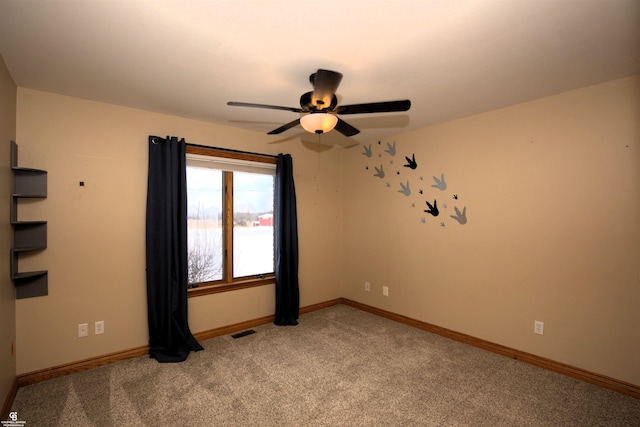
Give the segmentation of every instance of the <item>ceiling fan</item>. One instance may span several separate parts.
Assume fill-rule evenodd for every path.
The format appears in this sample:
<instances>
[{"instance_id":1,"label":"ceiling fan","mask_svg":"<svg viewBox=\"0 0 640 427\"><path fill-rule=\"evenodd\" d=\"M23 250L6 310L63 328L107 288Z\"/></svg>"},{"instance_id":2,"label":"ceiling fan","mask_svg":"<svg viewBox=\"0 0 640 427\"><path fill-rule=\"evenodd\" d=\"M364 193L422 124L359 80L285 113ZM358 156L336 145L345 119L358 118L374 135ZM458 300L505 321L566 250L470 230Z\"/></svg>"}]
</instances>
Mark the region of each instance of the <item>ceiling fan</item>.
<instances>
[{"instance_id":1,"label":"ceiling fan","mask_svg":"<svg viewBox=\"0 0 640 427\"><path fill-rule=\"evenodd\" d=\"M358 134L359 130L340 119L337 115L343 115L407 111L411 106L410 100L404 100L345 105L338 106L335 93L344 75L334 71L320 69L308 77L314 90L303 94L300 98L300 108L240 102L228 102L227 105L234 106L270 109L289 111L302 114L300 118L286 124L269 132L270 135L279 134L300 124L307 132L320 134L325 133L335 128L339 132L348 137Z\"/></svg>"}]
</instances>

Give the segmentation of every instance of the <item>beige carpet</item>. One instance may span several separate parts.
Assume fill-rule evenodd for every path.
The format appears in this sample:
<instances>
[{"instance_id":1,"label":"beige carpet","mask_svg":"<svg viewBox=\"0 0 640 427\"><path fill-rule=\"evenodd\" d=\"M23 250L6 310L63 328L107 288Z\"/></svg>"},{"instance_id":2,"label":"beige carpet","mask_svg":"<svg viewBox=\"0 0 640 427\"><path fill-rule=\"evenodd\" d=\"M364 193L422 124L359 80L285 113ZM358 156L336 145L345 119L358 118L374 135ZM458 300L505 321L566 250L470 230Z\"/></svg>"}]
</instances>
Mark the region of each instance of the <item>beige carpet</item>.
<instances>
[{"instance_id":1,"label":"beige carpet","mask_svg":"<svg viewBox=\"0 0 640 427\"><path fill-rule=\"evenodd\" d=\"M12 409L29 426L394 426L640 426L640 400L613 392L456 342L343 305L338 305L301 316L300 325L293 327L262 326L255 328L256 333L236 339L226 335L203 342L206 351L191 354L186 362L179 364L160 364L146 356L25 387L19 390Z\"/></svg>"}]
</instances>

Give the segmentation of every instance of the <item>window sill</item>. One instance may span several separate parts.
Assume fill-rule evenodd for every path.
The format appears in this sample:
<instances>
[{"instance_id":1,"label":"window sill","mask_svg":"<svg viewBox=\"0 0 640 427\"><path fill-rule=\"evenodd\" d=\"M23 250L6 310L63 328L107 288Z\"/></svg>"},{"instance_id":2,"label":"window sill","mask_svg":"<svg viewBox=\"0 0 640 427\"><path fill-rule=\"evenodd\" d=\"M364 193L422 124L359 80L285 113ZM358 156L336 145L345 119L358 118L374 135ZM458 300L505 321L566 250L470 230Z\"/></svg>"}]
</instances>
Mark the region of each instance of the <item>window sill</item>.
<instances>
[{"instance_id":1,"label":"window sill","mask_svg":"<svg viewBox=\"0 0 640 427\"><path fill-rule=\"evenodd\" d=\"M200 296L237 290L272 284L275 284L275 275L268 275L263 278L256 278L242 279L229 283L201 284L197 287L188 289L188 298Z\"/></svg>"}]
</instances>

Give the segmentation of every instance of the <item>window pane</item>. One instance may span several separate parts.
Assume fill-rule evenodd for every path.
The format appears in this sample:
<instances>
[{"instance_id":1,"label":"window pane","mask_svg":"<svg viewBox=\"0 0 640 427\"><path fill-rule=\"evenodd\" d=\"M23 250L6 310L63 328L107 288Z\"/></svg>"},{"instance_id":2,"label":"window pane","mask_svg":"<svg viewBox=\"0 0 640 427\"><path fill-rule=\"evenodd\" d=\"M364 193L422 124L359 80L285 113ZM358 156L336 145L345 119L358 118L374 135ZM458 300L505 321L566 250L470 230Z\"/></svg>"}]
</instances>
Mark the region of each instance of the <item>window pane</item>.
<instances>
[{"instance_id":1,"label":"window pane","mask_svg":"<svg viewBox=\"0 0 640 427\"><path fill-rule=\"evenodd\" d=\"M233 244L234 260L234 278L274 272L274 241L273 220L274 176L262 174L241 172L234 172L233 182L234 214Z\"/></svg>"},{"instance_id":2,"label":"window pane","mask_svg":"<svg viewBox=\"0 0 640 427\"><path fill-rule=\"evenodd\" d=\"M222 191L222 171L208 168L187 166L187 190L188 266L188 272L189 284L223 279L223 257L222 208L223 204Z\"/></svg>"}]
</instances>

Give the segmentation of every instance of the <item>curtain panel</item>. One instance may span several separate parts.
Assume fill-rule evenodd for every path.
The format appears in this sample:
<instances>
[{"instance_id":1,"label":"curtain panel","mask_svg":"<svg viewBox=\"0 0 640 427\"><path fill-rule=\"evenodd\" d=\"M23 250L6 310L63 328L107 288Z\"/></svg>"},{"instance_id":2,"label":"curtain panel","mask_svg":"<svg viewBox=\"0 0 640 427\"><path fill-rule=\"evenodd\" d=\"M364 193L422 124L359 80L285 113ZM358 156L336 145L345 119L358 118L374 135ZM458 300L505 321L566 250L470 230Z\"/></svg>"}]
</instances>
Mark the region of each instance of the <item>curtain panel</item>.
<instances>
[{"instance_id":1,"label":"curtain panel","mask_svg":"<svg viewBox=\"0 0 640 427\"><path fill-rule=\"evenodd\" d=\"M298 325L297 320L299 316L299 297L298 266L299 262L296 199L293 171L292 157L288 154L279 154L277 159L276 168L275 191L275 254L276 298L275 317L274 324L279 325Z\"/></svg>"},{"instance_id":2,"label":"curtain panel","mask_svg":"<svg viewBox=\"0 0 640 427\"><path fill-rule=\"evenodd\" d=\"M150 357L160 362L180 362L185 360L191 351L203 350L190 331L187 319L187 209L185 140L174 137L161 138L149 136L149 163L146 220L146 267Z\"/></svg>"}]
</instances>

